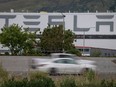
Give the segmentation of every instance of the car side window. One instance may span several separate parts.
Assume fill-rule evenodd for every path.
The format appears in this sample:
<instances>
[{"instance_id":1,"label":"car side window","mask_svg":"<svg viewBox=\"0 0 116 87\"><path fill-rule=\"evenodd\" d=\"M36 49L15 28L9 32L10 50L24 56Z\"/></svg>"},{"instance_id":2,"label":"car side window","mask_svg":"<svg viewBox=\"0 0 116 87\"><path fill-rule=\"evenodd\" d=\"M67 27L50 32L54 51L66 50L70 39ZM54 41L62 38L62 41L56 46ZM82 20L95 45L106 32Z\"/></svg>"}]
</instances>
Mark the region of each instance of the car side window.
<instances>
[{"instance_id":1,"label":"car side window","mask_svg":"<svg viewBox=\"0 0 116 87\"><path fill-rule=\"evenodd\" d=\"M75 64L77 63L73 60L69 59L64 59L63 62L65 64Z\"/></svg>"},{"instance_id":2,"label":"car side window","mask_svg":"<svg viewBox=\"0 0 116 87\"><path fill-rule=\"evenodd\" d=\"M70 61L66 59L62 59L54 61L55 63L59 63L66 64L70 63Z\"/></svg>"},{"instance_id":3,"label":"car side window","mask_svg":"<svg viewBox=\"0 0 116 87\"><path fill-rule=\"evenodd\" d=\"M69 64L75 64L77 63L73 60L69 59L62 59L54 61L56 63Z\"/></svg>"},{"instance_id":4,"label":"car side window","mask_svg":"<svg viewBox=\"0 0 116 87\"><path fill-rule=\"evenodd\" d=\"M68 59L66 60L68 64L75 64L77 63L73 60Z\"/></svg>"},{"instance_id":5,"label":"car side window","mask_svg":"<svg viewBox=\"0 0 116 87\"><path fill-rule=\"evenodd\" d=\"M62 59L54 61L54 63L62 63Z\"/></svg>"},{"instance_id":6,"label":"car side window","mask_svg":"<svg viewBox=\"0 0 116 87\"><path fill-rule=\"evenodd\" d=\"M63 61L64 64L68 64L69 63L65 58Z\"/></svg>"}]
</instances>

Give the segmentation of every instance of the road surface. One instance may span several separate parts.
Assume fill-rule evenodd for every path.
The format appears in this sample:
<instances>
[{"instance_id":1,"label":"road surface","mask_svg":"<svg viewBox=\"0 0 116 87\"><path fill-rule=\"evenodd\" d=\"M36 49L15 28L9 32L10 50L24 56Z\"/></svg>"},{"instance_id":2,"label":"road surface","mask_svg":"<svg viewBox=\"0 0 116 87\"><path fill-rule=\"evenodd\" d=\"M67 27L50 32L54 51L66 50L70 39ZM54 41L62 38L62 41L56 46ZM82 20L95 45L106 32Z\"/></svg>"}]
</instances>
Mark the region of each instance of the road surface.
<instances>
[{"instance_id":1,"label":"road surface","mask_svg":"<svg viewBox=\"0 0 116 87\"><path fill-rule=\"evenodd\" d=\"M29 64L30 66L30 62L28 62L32 59L30 58L36 58L36 56L0 56L0 62L4 69L6 69L8 72L13 73L17 73L15 72L20 73L24 73L28 74L28 72L29 72L33 69L30 69ZM112 60L116 60L116 58L96 58L88 57L84 57L84 59L92 60L96 61L96 66L97 64L98 70L97 68L98 73L105 74L103 75L107 74L107 75L111 74L112 76L112 74L116 76L116 64L112 62Z\"/></svg>"}]
</instances>

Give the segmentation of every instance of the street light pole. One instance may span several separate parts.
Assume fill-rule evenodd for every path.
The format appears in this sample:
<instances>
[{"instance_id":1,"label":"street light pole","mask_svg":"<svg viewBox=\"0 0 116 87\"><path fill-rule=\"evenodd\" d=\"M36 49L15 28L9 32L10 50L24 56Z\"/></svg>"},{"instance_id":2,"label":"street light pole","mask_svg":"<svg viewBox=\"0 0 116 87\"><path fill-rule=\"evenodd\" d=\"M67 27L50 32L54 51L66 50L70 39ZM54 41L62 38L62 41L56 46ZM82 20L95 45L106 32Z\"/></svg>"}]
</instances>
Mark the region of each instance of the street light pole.
<instances>
[{"instance_id":1,"label":"street light pole","mask_svg":"<svg viewBox=\"0 0 116 87\"><path fill-rule=\"evenodd\" d=\"M61 12L63 19L63 37L64 35L65 25L65 19L63 18L67 17L62 13ZM64 47L63 45L63 49L62 48L63 54L65 52ZM63 38L63 43L64 45L64 37Z\"/></svg>"},{"instance_id":2,"label":"street light pole","mask_svg":"<svg viewBox=\"0 0 116 87\"><path fill-rule=\"evenodd\" d=\"M85 51L84 53L85 49L85 31L83 31L83 57L85 53Z\"/></svg>"}]
</instances>

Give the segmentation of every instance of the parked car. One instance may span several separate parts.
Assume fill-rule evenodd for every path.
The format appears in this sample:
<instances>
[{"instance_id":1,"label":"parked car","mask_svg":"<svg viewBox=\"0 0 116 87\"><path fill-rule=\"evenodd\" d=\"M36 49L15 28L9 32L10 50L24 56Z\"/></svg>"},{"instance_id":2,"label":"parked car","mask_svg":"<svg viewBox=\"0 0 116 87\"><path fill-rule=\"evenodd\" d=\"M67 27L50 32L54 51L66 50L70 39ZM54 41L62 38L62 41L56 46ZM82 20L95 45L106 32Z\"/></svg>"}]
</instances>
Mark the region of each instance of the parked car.
<instances>
[{"instance_id":1,"label":"parked car","mask_svg":"<svg viewBox=\"0 0 116 87\"><path fill-rule=\"evenodd\" d=\"M37 68L39 71L51 74L51 75L58 74L82 74L87 70L97 71L96 70L96 65L94 65L90 63L78 63L78 60L76 60L72 58L55 58L53 59L52 59L46 62L40 62L40 63Z\"/></svg>"}]
</instances>

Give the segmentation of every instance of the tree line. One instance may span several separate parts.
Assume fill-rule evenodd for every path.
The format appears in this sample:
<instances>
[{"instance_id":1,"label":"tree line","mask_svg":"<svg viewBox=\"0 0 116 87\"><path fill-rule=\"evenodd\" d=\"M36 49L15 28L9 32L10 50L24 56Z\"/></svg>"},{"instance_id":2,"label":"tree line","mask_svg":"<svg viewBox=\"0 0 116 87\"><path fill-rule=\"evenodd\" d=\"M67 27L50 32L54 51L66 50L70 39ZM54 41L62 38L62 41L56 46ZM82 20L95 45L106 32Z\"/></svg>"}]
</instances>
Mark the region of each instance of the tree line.
<instances>
[{"instance_id":1,"label":"tree line","mask_svg":"<svg viewBox=\"0 0 116 87\"><path fill-rule=\"evenodd\" d=\"M81 55L81 54L75 47L73 43L75 36L75 35L71 30L67 30L63 29L63 27L62 25L54 26L50 27L52 26L48 25L47 28L45 28L43 32L41 32L38 30L34 32L30 32L29 29L30 28L25 28L18 26L20 25L14 24L9 26L7 26L9 27L5 26L1 29L0 38L0 43L2 44L3 48L6 47L8 48L11 55L36 55L49 54L55 52L64 52L73 53L77 55ZM37 33L40 32L39 34Z\"/></svg>"}]
</instances>

